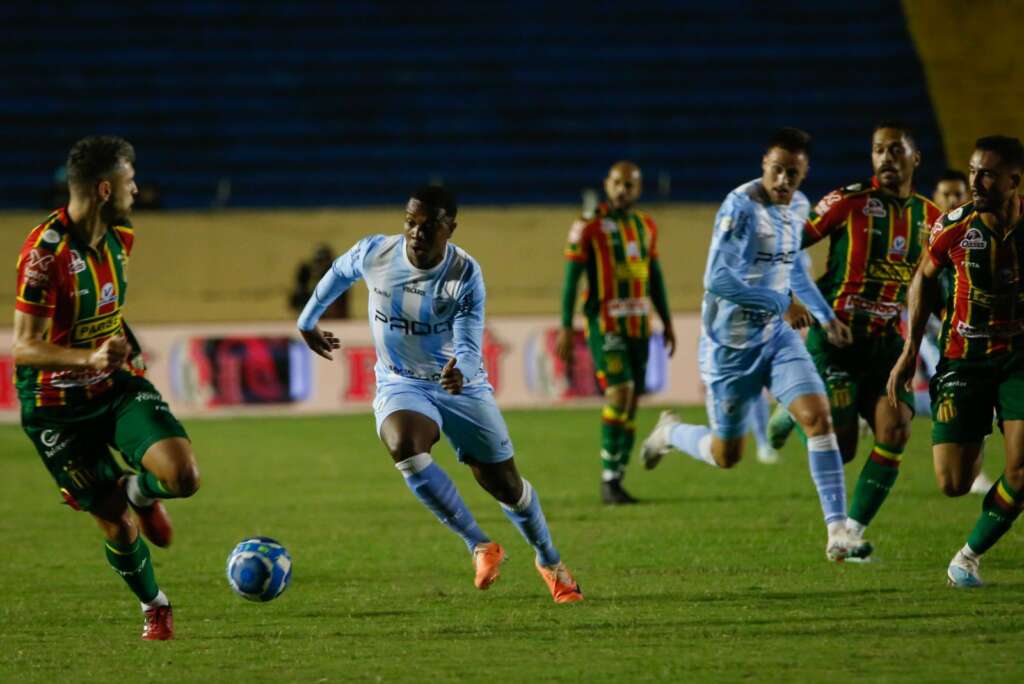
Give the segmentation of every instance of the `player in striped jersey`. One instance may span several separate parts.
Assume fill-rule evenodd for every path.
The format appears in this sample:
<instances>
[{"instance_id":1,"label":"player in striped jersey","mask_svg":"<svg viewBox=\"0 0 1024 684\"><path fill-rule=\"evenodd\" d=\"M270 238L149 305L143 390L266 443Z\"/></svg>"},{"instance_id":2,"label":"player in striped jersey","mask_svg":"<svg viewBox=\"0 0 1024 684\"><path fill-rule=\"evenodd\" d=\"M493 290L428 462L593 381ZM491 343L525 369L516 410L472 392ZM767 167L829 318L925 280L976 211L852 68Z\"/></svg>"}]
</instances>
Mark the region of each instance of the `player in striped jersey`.
<instances>
[{"instance_id":1,"label":"player in striped jersey","mask_svg":"<svg viewBox=\"0 0 1024 684\"><path fill-rule=\"evenodd\" d=\"M606 203L600 204L594 217L577 220L570 231L565 252L567 260L562 302L562 324L556 344L558 356L568 364L572 364L574 340L573 319L579 278L586 272L587 292L584 308L587 337L599 385L606 397L601 417L602 500L608 504L628 504L636 501L621 485L635 440L635 419L639 397L643 395L649 350L651 305L662 321L664 342L670 356L674 353L675 339L657 248L657 229L652 217L633 208L642 191L641 170L633 162L621 161L612 166L605 181Z\"/></svg>"},{"instance_id":2,"label":"player in striped jersey","mask_svg":"<svg viewBox=\"0 0 1024 684\"><path fill-rule=\"evenodd\" d=\"M762 177L748 182L730 192L717 215L705 273L699 367L707 390L707 412L711 427L683 424L671 411L665 411L641 450L646 467L653 468L674 447L695 459L720 468L732 468L742 456L750 406L766 386L801 425L807 435L809 469L821 503L828 534L826 557L834 562L870 554L870 543L852 540L846 530L845 484L838 444L832 430L824 384L796 330L813 322L807 309L792 297L794 293L806 302L835 345L849 342L849 330L839 321L798 262L801 236L808 209L806 197L797 190L808 170L810 135L788 127L773 135L762 159Z\"/></svg>"},{"instance_id":3,"label":"player in striped jersey","mask_svg":"<svg viewBox=\"0 0 1024 684\"><path fill-rule=\"evenodd\" d=\"M981 514L965 545L956 553L947 570L948 581L956 587L981 587L978 569L981 556L1007 532L1024 507L1024 200L1019 195L1024 168L1024 147L1019 139L1003 136L979 138L969 164L972 201L944 215L932 229L926 257L917 270L909 295L909 336L888 380L888 399L893 406L914 375L926 323L940 295L939 277L944 270L953 271L953 288L946 301L940 340L941 358L931 384L933 460L939 486L948 497L967 494L978 472L983 439L990 433L994 409L1003 432L1006 451L1006 469L984 498Z\"/></svg>"},{"instance_id":4,"label":"player in striped jersey","mask_svg":"<svg viewBox=\"0 0 1024 684\"><path fill-rule=\"evenodd\" d=\"M142 639L163 640L174 636L171 606L156 582L148 549L129 510L133 510L144 535L159 547L171 543L171 525L159 499L191 496L200 484L194 453L186 434L153 385L128 365L131 350L121 312L126 294L126 270L135 237L128 221L135 193L134 151L128 142L116 137L89 137L74 144L67 162L70 202L29 233L19 258L13 351L23 427L58 486L65 502L75 510L86 510L97 520L104 536L107 560L141 602L145 617ZM126 477L107 447L113 445L136 472Z\"/></svg>"},{"instance_id":5,"label":"player in striped jersey","mask_svg":"<svg viewBox=\"0 0 1024 684\"><path fill-rule=\"evenodd\" d=\"M453 194L440 186L427 186L416 191L407 204L404 234L367 236L338 258L317 285L298 320L298 328L309 348L329 361L341 342L316 324L328 306L359 279L365 280L369 293L368 314L376 351L377 394L373 403L377 432L412 493L447 527L463 539L476 567L475 587L486 590L497 580L506 551L482 531L446 472L431 460L430 450L443 434L450 440L460 461L469 467L480 486L500 502L503 512L535 550L535 565L557 604L583 600L583 594L554 547L536 490L518 472L507 427L495 402L482 357L485 292L480 266L468 253L448 242L456 226L457 205Z\"/></svg>"},{"instance_id":6,"label":"player in striped jersey","mask_svg":"<svg viewBox=\"0 0 1024 684\"><path fill-rule=\"evenodd\" d=\"M829 252L826 272L818 281L818 286L840 320L848 324L853 334L853 344L843 349L831 344L819 330L808 331L807 346L828 389L834 427L845 463L855 458L859 434L858 415L863 417L874 431L874 445L859 477L848 511L848 527L855 538L861 537L883 503L897 478L904 448L908 442L915 403L912 392L901 393L901 403L895 407L885 400L887 376L903 346L900 324L906 290L921 255L928 228L940 214L931 200L913 191L913 174L921 159L910 130L899 122L878 123L872 135L871 156L874 175L869 181L848 185L825 196L816 206L804 229L804 247L829 238ZM773 420L769 427L778 441L779 422Z\"/></svg>"}]
</instances>

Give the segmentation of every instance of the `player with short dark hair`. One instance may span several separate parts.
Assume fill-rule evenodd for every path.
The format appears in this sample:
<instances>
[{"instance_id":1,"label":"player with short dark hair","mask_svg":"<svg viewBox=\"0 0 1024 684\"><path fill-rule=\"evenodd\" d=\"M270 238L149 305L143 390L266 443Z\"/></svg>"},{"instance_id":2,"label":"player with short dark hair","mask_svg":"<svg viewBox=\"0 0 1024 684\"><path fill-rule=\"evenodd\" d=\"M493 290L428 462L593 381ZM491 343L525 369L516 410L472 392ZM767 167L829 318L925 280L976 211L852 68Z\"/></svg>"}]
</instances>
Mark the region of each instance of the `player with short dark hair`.
<instances>
[{"instance_id":1,"label":"player with short dark hair","mask_svg":"<svg viewBox=\"0 0 1024 684\"><path fill-rule=\"evenodd\" d=\"M799 261L801 236L809 208L806 198L798 189L809 168L809 135L797 136L789 129L771 138L775 142L762 156L762 176L731 191L717 214L705 273L699 358L701 374L706 388L707 415L711 426L683 424L673 412L665 411L643 445L642 457L649 470L674 448L714 467L730 468L740 462L750 409L766 387L800 423L808 437L808 464L821 504L828 535L826 557L833 562L870 554L870 545L863 540L852 541L846 530L845 486L839 449L831 425L825 388L796 330L812 323L811 311L837 346L847 342L849 333L816 289ZM794 294L807 303L807 308L794 298Z\"/></svg>"},{"instance_id":2,"label":"player with short dark hair","mask_svg":"<svg viewBox=\"0 0 1024 684\"><path fill-rule=\"evenodd\" d=\"M341 343L332 333L320 329L317 322L329 304L359 279L365 280L369 291L368 313L377 355L377 393L373 404L378 434L412 493L447 527L461 537L471 553L476 570L475 587L486 590L498 579L505 550L482 531L449 477L431 458L430 451L443 433L452 444L461 463L468 465L480 486L500 502L503 511L536 552L535 566L558 604L583 600L583 595L552 542L536 490L517 471L507 427L493 397L481 353L484 328L485 289L480 267L465 251L448 242L456 227L457 205L453 194L439 186L427 186L414 192L406 206L405 230L401 235L369 235L339 257L318 284L298 320L298 328L310 349L328 360Z\"/></svg>"},{"instance_id":3,"label":"player with short dark hair","mask_svg":"<svg viewBox=\"0 0 1024 684\"><path fill-rule=\"evenodd\" d=\"M939 273L952 269L954 284L946 302L940 342L941 358L931 386L933 460L939 487L948 496L966 495L979 470L983 440L991 431L993 410L1004 435L1007 467L983 500L982 512L968 539L949 564L946 577L954 587L981 587L979 569L980 558L1008 531L1024 507L1024 281L1021 274L1021 256L1024 252L1024 200L1019 195L1024 168L1024 148L1018 139L1005 136L990 136L978 139L970 161L970 185L972 201L947 213L933 226L926 254L915 274L909 293L909 336L888 380L888 399L893 405L913 376L925 325L939 295Z\"/></svg>"},{"instance_id":4,"label":"player with short dark hair","mask_svg":"<svg viewBox=\"0 0 1024 684\"><path fill-rule=\"evenodd\" d=\"M108 135L81 139L72 147L67 163L71 201L30 232L19 256L13 351L23 427L70 507L91 513L104 534L107 560L141 602L145 617L142 639L161 640L173 638L172 606L156 582L148 548L140 536L133 511L144 535L159 547L170 545L172 529L160 499L192 496L200 485L194 452L186 434L154 386L128 364L134 349L122 317L126 288L126 270L135 236L129 220L136 191L133 148L126 140ZM126 476L108 448L114 446L136 472Z\"/></svg>"},{"instance_id":5,"label":"player with short dark hair","mask_svg":"<svg viewBox=\"0 0 1024 684\"><path fill-rule=\"evenodd\" d=\"M562 301L562 324L556 343L556 353L567 365L573 361L575 338L573 319L579 279L585 272L587 279L587 297L583 307L586 318L587 339L599 385L606 398L601 417L602 500L607 504L630 504L636 501L623 487L622 483L635 441L635 419L639 397L644 394L649 351L651 307L657 312L663 327L664 343L670 356L675 352L675 339L657 247L658 229L650 216L633 208L642 191L642 176L639 167L628 161L619 161L612 166L604 183L607 201L599 205L594 216L577 220L570 230L565 251L566 265Z\"/></svg>"},{"instance_id":6,"label":"player with short dark hair","mask_svg":"<svg viewBox=\"0 0 1024 684\"><path fill-rule=\"evenodd\" d=\"M820 330L810 329L806 343L829 392L832 419L845 463L856 457L859 415L873 428L875 442L853 493L848 514L849 532L856 538L862 537L896 481L904 449L909 439L915 401L911 392L901 393L901 403L893 406L885 398L887 376L903 345L900 324L905 294L921 254L928 227L940 214L933 202L913 191L913 174L921 159L911 130L904 124L886 120L875 126L870 147L874 176L868 181L850 184L825 196L815 207L806 224L803 243L805 247L829 238L829 252L826 272L816 283L838 317L852 329L853 344L843 349L829 342ZM778 411L768 426L775 447L780 447L794 424Z\"/></svg>"}]
</instances>

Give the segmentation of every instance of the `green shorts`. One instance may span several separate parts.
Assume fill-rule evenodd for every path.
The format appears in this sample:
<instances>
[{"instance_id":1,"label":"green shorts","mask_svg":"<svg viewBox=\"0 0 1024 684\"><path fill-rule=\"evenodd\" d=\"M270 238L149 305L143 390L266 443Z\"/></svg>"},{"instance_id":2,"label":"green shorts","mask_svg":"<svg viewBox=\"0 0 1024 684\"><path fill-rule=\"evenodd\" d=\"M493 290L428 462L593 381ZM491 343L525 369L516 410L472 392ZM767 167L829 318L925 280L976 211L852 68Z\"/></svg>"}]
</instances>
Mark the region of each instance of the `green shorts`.
<instances>
[{"instance_id":1,"label":"green shorts","mask_svg":"<svg viewBox=\"0 0 1024 684\"><path fill-rule=\"evenodd\" d=\"M174 437L187 437L185 430L173 415L157 390L148 380L120 371L114 375L115 386L101 397L75 406L53 407L36 407L23 402L21 418L22 427L33 443L67 503L75 508L88 511L115 485L125 472L110 451L110 447L117 448L130 468L139 469L144 454L155 442Z\"/></svg>"},{"instance_id":2,"label":"green shorts","mask_svg":"<svg viewBox=\"0 0 1024 684\"><path fill-rule=\"evenodd\" d=\"M878 398L886 396L888 377L902 351L904 340L898 335L890 334L864 340L856 340L848 347L840 348L828 343L826 331L819 327L812 327L807 334L807 347L816 367L824 382L829 396L833 423L837 427L856 424L858 414L873 423ZM914 411L914 400L912 391L900 388L899 399Z\"/></svg>"},{"instance_id":3,"label":"green shorts","mask_svg":"<svg viewBox=\"0 0 1024 684\"><path fill-rule=\"evenodd\" d=\"M598 383L602 391L610 387L633 381L635 396L644 395L647 363L649 355L649 337L627 337L614 333L602 333L598 320L587 320L587 339L593 360Z\"/></svg>"},{"instance_id":4,"label":"green shorts","mask_svg":"<svg viewBox=\"0 0 1024 684\"><path fill-rule=\"evenodd\" d=\"M941 359L930 383L930 392L932 407L932 444L951 443L959 444L980 442L992 431L993 413L1000 423L1005 420L1024 420L1024 357L1018 352L991 359L966 361Z\"/></svg>"}]
</instances>

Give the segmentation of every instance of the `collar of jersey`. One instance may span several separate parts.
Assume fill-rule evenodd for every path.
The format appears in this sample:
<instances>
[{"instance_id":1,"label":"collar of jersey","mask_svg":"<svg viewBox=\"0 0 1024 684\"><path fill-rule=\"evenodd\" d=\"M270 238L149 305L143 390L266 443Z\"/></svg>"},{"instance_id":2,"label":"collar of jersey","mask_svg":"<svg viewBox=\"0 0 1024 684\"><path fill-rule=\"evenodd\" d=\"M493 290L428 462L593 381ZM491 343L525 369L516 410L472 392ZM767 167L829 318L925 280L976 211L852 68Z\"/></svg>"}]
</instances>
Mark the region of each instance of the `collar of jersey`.
<instances>
[{"instance_id":1,"label":"collar of jersey","mask_svg":"<svg viewBox=\"0 0 1024 684\"><path fill-rule=\"evenodd\" d=\"M414 271L421 274L431 274L436 272L445 265L453 248L450 243L446 244L445 254L441 260L434 266L428 269L422 269L414 265L409 258L406 249L406 237L402 236L401 250L403 258L406 264Z\"/></svg>"}]
</instances>

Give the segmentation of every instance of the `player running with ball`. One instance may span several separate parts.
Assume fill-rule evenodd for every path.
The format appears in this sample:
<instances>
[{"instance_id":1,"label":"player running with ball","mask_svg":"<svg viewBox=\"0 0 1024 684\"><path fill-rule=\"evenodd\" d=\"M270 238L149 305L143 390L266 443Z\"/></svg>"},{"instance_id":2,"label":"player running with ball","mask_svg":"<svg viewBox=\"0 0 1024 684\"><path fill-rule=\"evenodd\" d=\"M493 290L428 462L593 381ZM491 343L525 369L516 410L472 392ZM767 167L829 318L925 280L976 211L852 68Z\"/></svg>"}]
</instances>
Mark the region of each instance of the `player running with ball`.
<instances>
[{"instance_id":1,"label":"player running with ball","mask_svg":"<svg viewBox=\"0 0 1024 684\"><path fill-rule=\"evenodd\" d=\"M497 580L506 551L481 530L450 478L431 458L430 451L442 433L450 440L460 461L469 466L479 484L501 503L502 509L536 552L535 565L557 603L579 602L584 597L553 544L536 490L517 471L507 427L496 405L481 356L484 321L485 288L479 265L463 250L448 242L456 226L457 205L454 196L441 186L429 186L416 191L407 204L404 234L369 236L361 240L335 262L316 287L299 318L298 327L310 349L329 360L341 344L330 332L321 330L316 323L328 305L359 279L365 279L369 292L368 314L376 349L377 394L373 404L378 434L412 492L443 524L462 538L472 555L476 571L475 586L485 590Z\"/></svg>"}]
</instances>

